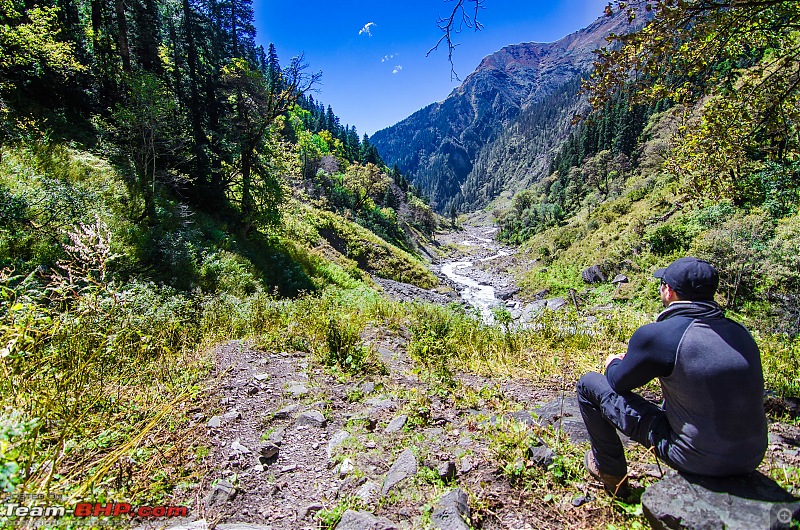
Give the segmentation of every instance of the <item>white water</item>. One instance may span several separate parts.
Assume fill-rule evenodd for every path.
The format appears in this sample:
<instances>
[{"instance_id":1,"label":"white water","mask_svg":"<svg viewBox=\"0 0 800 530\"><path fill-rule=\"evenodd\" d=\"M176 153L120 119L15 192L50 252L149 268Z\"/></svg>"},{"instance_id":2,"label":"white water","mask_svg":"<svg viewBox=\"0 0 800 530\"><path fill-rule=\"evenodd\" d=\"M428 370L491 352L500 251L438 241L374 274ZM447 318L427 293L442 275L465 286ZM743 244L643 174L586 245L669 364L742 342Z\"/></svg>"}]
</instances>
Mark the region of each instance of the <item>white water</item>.
<instances>
[{"instance_id":1,"label":"white water","mask_svg":"<svg viewBox=\"0 0 800 530\"><path fill-rule=\"evenodd\" d=\"M480 310L484 322L488 324L492 323L494 319L491 309L492 307L502 303L495 295L495 289L490 285L482 284L467 276L458 273L457 271L472 265L473 261L457 261L443 265L441 271L444 275L453 281L464 286L464 290L460 293L462 298ZM504 255L508 255L508 253L501 252L494 256L480 261L483 261Z\"/></svg>"}]
</instances>

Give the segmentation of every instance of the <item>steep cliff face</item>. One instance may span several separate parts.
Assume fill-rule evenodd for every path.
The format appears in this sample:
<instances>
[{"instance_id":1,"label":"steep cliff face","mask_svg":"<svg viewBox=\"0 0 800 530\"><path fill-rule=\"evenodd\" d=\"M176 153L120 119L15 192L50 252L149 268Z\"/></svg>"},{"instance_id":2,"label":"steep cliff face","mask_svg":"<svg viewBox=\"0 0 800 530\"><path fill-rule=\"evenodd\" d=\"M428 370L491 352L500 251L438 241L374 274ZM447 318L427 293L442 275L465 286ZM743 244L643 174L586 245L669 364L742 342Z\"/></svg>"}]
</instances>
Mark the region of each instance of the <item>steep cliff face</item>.
<instances>
[{"instance_id":1,"label":"steep cliff face","mask_svg":"<svg viewBox=\"0 0 800 530\"><path fill-rule=\"evenodd\" d=\"M473 188L486 181L486 170L489 159L502 158L502 154L492 153L492 145L503 136L505 143L525 144L525 136L530 126L537 128L534 117L545 110L552 114L553 109L541 109L547 98L570 86L578 86L575 80L590 71L594 60L593 51L606 45L606 37L611 33L622 33L631 29L623 13L610 17L602 17L589 26L552 43L525 43L506 47L484 59L476 70L442 102L431 104L395 125L375 133L371 140L387 163L396 163L401 171L430 196L434 207L443 210L454 201L466 210L483 202L459 192L469 179ZM580 100L576 89L572 94L555 99L565 106L565 112L556 112L559 124L549 123L556 134L547 144L563 139L568 121L573 117L566 109L577 110ZM493 174L492 182L503 182L484 189L483 197L496 196L508 185L514 186L514 176ZM520 138L508 137L512 130Z\"/></svg>"}]
</instances>

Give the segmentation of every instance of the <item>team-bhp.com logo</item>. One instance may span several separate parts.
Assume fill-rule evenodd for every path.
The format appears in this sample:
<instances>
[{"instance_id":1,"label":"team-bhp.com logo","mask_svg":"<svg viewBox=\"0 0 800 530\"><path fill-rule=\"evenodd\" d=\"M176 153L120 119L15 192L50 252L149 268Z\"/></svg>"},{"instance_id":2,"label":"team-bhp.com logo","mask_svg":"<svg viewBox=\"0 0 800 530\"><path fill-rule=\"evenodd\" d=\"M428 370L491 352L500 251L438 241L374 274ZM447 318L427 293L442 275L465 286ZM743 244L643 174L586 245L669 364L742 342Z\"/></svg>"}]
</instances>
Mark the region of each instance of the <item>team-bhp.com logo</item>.
<instances>
[{"instance_id":1,"label":"team-bhp.com logo","mask_svg":"<svg viewBox=\"0 0 800 530\"><path fill-rule=\"evenodd\" d=\"M13 502L7 502L2 505L2 511L0 515L10 518L58 518L69 516L78 518L89 517L120 517L125 516L143 518L184 517L188 516L188 508L184 506L138 506L127 503L112 502L108 503L78 503L72 508L55 505L37 505L29 506Z\"/></svg>"}]
</instances>

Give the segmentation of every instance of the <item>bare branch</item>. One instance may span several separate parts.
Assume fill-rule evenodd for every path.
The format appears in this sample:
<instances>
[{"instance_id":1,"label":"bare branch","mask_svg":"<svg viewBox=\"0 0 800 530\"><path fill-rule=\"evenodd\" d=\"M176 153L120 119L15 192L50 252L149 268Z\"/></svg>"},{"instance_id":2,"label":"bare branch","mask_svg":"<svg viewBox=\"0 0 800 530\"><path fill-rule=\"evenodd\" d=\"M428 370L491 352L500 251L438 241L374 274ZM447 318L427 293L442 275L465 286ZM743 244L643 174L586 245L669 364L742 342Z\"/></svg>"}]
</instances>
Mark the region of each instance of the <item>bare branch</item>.
<instances>
[{"instance_id":1,"label":"bare branch","mask_svg":"<svg viewBox=\"0 0 800 530\"><path fill-rule=\"evenodd\" d=\"M439 48L442 42L446 42L448 50L448 57L451 67L451 79L460 80L453 63L453 53L458 44L453 42L453 35L462 32L465 27L476 31L482 30L484 26L478 19L479 12L483 7L485 0L455 0L455 4L448 17L441 17L437 19L437 25L443 34L434 46L426 53L426 57ZM466 4L470 3L474 5L474 10L472 13L468 12Z\"/></svg>"}]
</instances>

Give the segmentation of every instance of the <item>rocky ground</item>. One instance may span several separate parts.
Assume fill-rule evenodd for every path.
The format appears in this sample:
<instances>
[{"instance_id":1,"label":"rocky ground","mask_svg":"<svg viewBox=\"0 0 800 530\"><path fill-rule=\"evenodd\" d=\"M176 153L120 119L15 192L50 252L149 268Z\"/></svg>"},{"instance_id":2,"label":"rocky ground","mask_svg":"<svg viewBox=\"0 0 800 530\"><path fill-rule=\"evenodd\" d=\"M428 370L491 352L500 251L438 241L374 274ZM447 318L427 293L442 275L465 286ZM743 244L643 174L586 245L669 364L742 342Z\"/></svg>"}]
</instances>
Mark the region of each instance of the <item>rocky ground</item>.
<instances>
[{"instance_id":1,"label":"rocky ground","mask_svg":"<svg viewBox=\"0 0 800 530\"><path fill-rule=\"evenodd\" d=\"M177 500L191 506L191 518L171 528L310 529L330 526L349 509L336 528L439 528L528 529L596 526L608 505L595 482L578 480L568 493L547 499L545 493L515 486L498 470L496 424L503 421L539 432L562 429L573 454L588 446L571 390L543 389L523 380L493 379L458 373L459 395L453 395L422 379L405 353L409 336L404 329L367 328L361 338L379 354L387 372L354 379L333 375L304 352L260 351L243 342L230 342L217 348L210 409L195 418L202 428L201 441L209 447L207 478L191 495ZM770 452L765 465L800 466L800 431L794 422L771 424ZM482 229L437 237L453 258L468 256L473 259L492 256L498 248L467 244L480 238L491 240L491 233ZM420 296L427 301L449 303L456 298L448 291L422 293L408 285L379 281L387 295L406 300ZM561 448L543 444L532 448L523 466L541 466L543 474ZM632 463L631 472L634 487L661 475L652 458ZM496 286L514 287L509 278L500 276ZM775 401L776 410L791 405ZM791 417L792 410L778 410Z\"/></svg>"}]
</instances>

